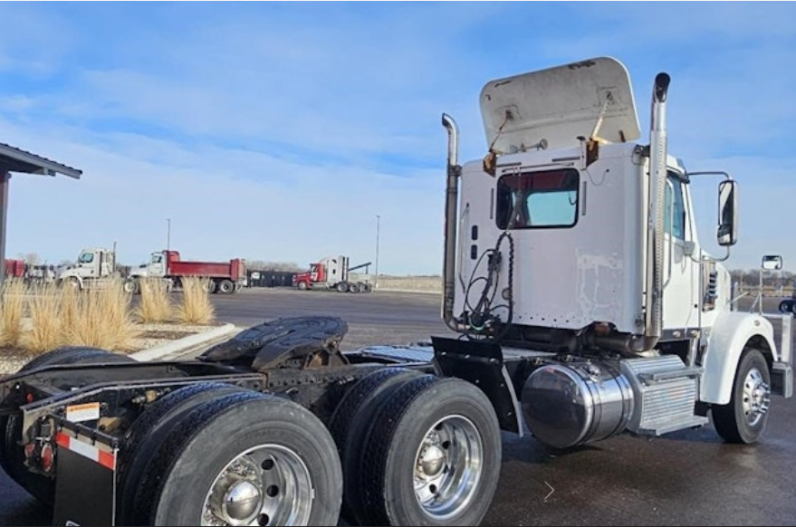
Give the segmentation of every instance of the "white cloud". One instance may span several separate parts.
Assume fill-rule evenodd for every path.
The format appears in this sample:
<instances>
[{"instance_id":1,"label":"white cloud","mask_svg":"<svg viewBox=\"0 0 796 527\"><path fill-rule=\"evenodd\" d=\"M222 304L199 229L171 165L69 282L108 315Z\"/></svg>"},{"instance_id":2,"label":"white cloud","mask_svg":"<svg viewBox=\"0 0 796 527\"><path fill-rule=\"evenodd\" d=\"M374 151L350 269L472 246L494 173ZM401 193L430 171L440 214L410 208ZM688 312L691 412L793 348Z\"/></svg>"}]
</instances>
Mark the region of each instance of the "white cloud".
<instances>
[{"instance_id":1,"label":"white cloud","mask_svg":"<svg viewBox=\"0 0 796 527\"><path fill-rule=\"evenodd\" d=\"M785 172L793 159L784 147L795 129L796 103L789 91L796 78L788 65L796 61L791 7L746 5L601 5L441 4L309 6L272 5L266 10L245 3L233 7L177 4L132 9L75 7L53 10L0 7L17 24L0 36L0 69L22 84L0 89L0 139L85 169L83 181L20 177L13 182L8 253L38 251L54 259L72 256L84 245L119 243L122 259L138 261L165 243L165 217L172 217L172 242L190 258L251 257L304 263L328 253L349 253L356 261L374 258L376 213L382 216L381 269L386 272L438 272L441 264L445 136L439 117L444 110L456 118L462 131L461 161L483 157L486 147L477 100L482 85L490 79L595 55L614 55L626 62L631 72L643 131L646 136L651 79L659 69L673 73L669 112L671 149L692 169L725 166L742 182L742 238L733 258L745 266L782 238L772 211L796 193ZM716 185L710 185L700 223L711 237ZM571 25L570 31L553 31L551 17ZM765 187L779 184L775 197Z\"/></svg>"}]
</instances>

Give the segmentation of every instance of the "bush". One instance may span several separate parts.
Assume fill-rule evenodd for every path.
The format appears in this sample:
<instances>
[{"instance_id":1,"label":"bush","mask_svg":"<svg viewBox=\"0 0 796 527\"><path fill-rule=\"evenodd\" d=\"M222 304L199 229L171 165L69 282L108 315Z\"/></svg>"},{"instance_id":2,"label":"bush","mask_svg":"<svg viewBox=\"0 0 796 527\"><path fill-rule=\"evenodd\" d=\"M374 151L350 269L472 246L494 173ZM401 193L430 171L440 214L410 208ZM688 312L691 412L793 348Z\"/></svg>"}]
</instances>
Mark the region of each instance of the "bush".
<instances>
[{"instance_id":1,"label":"bush","mask_svg":"<svg viewBox=\"0 0 796 527\"><path fill-rule=\"evenodd\" d=\"M64 344L64 335L61 329L63 324L61 318L62 309L61 305L63 290L51 284L34 286L29 290L28 309L31 325L30 330L22 337L22 346L28 351L34 353L40 353L51 350Z\"/></svg>"},{"instance_id":2,"label":"bush","mask_svg":"<svg viewBox=\"0 0 796 527\"><path fill-rule=\"evenodd\" d=\"M73 322L63 328L66 345L74 345L95 347L108 350L125 351L131 351L140 332L132 318L130 309L131 295L125 292L120 281L116 280L101 288L95 288L79 292L76 296L77 303ZM62 306L69 306L66 301Z\"/></svg>"},{"instance_id":3,"label":"bush","mask_svg":"<svg viewBox=\"0 0 796 527\"><path fill-rule=\"evenodd\" d=\"M191 277L182 278L182 288L183 290L182 301L177 310L179 320L184 323L189 324L206 325L212 323L215 319L215 309L211 300L209 290L210 280L205 278Z\"/></svg>"},{"instance_id":4,"label":"bush","mask_svg":"<svg viewBox=\"0 0 796 527\"><path fill-rule=\"evenodd\" d=\"M145 323L159 323L171 321L173 317L173 307L170 296L169 290L165 281L157 278L145 278L139 282L140 286L140 302L136 312L137 316Z\"/></svg>"},{"instance_id":5,"label":"bush","mask_svg":"<svg viewBox=\"0 0 796 527\"><path fill-rule=\"evenodd\" d=\"M0 347L10 347L17 346L20 342L23 331L23 321L25 313L25 300L27 292L27 288L23 280L15 278L7 279L0 290Z\"/></svg>"},{"instance_id":6,"label":"bush","mask_svg":"<svg viewBox=\"0 0 796 527\"><path fill-rule=\"evenodd\" d=\"M124 292L121 281L109 282L105 287L79 291L71 287L58 287L52 284L41 286L35 286L29 291L28 308L31 322L30 330L23 336L21 344L30 353L41 353L61 346L74 345L96 347L112 351L127 351L132 350L139 332L130 314L130 295Z\"/></svg>"}]
</instances>

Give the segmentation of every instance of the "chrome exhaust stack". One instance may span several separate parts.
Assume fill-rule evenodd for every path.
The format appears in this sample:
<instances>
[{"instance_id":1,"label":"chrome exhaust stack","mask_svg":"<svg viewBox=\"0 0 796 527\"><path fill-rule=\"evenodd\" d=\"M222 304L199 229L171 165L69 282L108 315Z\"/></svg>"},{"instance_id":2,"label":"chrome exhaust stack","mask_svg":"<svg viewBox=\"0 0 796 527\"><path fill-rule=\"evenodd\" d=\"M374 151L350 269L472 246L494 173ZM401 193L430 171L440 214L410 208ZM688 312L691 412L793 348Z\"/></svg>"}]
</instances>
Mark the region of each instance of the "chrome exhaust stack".
<instances>
[{"instance_id":1,"label":"chrome exhaust stack","mask_svg":"<svg viewBox=\"0 0 796 527\"><path fill-rule=\"evenodd\" d=\"M447 326L454 331L458 331L453 313L455 296L456 250L457 229L458 181L461 174L461 167L458 163L458 126L451 116L442 113L442 124L446 129L448 136L447 169L447 185L445 207L445 214L443 280L444 292L442 310L442 317Z\"/></svg>"},{"instance_id":2,"label":"chrome exhaust stack","mask_svg":"<svg viewBox=\"0 0 796 527\"><path fill-rule=\"evenodd\" d=\"M655 79L652 99L650 141L650 176L649 185L650 207L648 223L646 297L646 329L645 336L649 337L649 347L654 348L662 334L663 318L664 233L665 225L665 194L667 183L667 141L666 118L666 102L670 76L665 73L659 73Z\"/></svg>"}]
</instances>

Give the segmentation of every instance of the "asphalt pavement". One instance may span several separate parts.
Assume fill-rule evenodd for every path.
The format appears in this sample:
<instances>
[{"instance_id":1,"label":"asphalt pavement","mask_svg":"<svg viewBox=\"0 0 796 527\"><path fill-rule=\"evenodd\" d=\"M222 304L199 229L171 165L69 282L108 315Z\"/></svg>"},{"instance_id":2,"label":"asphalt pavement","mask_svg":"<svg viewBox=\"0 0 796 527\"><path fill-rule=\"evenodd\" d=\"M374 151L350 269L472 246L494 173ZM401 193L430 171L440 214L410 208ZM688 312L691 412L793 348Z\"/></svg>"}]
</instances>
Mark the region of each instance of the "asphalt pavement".
<instances>
[{"instance_id":1,"label":"asphalt pavement","mask_svg":"<svg viewBox=\"0 0 796 527\"><path fill-rule=\"evenodd\" d=\"M652 439L622 436L563 453L549 450L532 438L504 434L502 471L498 490L484 525L793 525L796 509L796 401L774 397L766 434L756 446L725 445L711 426ZM350 331L342 343L345 350L373 344L404 344L448 333L440 318L439 295L383 293L360 295L319 292L276 290L244 290L241 294L215 298L219 319L246 327L281 316L334 314L348 321ZM0 525L47 525L51 519L46 511L0 472ZM767 298L764 308L772 313L779 302Z\"/></svg>"}]
</instances>

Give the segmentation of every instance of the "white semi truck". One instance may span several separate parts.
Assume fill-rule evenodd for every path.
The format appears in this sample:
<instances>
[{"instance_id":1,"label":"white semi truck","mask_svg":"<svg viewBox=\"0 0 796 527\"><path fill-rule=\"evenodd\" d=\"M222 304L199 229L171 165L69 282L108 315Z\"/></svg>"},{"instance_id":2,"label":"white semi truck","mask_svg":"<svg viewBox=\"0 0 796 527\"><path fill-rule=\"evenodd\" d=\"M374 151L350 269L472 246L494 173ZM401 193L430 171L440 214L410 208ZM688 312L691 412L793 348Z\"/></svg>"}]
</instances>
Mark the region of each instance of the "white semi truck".
<instances>
[{"instance_id":1,"label":"white semi truck","mask_svg":"<svg viewBox=\"0 0 796 527\"><path fill-rule=\"evenodd\" d=\"M458 165L458 130L452 117L442 114L449 139L445 211L442 319L460 338L431 336L431 346L373 347L349 353L339 351L347 326L337 317L292 317L261 324L209 349L198 360L140 363L101 350L68 348L50 351L0 383L0 459L9 475L44 502L53 504L55 524L164 525L336 525L341 513L349 523L364 525L478 525L491 505L501 469L501 430L534 437L555 449L568 448L622 434L657 436L712 423L727 442L753 444L763 437L773 396L793 397L790 318L732 311L729 274L698 240L690 183L711 174L691 171L667 151L666 111L669 76L659 73L653 85L651 134L643 144L626 67L612 58L596 58L486 83L480 97L489 150L486 158ZM738 183L720 173L717 242L728 249L737 242ZM771 319L782 325L778 340Z\"/></svg>"}]
</instances>

